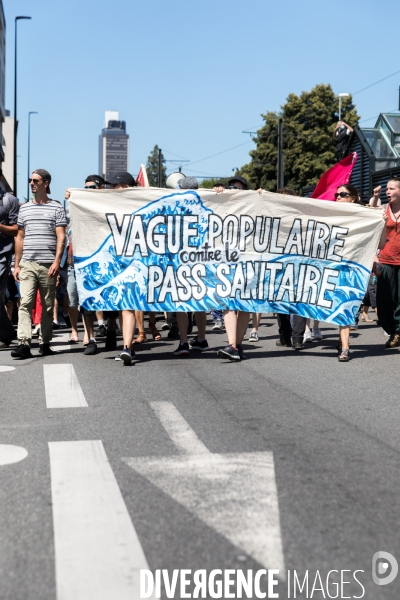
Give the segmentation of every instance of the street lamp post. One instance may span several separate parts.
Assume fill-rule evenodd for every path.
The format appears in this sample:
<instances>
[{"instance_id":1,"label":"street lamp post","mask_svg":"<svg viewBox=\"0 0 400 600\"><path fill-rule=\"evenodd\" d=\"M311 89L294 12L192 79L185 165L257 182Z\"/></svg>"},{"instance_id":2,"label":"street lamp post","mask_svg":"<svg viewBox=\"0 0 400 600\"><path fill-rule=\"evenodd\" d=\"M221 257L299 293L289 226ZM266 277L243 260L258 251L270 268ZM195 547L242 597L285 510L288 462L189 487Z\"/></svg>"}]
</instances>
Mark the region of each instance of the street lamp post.
<instances>
[{"instance_id":1,"label":"street lamp post","mask_svg":"<svg viewBox=\"0 0 400 600\"><path fill-rule=\"evenodd\" d=\"M31 16L16 16L15 19L15 50L14 73L14 153L13 176L13 192L16 197L17 195L17 129L18 125L17 118L17 21L24 19L31 19Z\"/></svg>"},{"instance_id":2,"label":"street lamp post","mask_svg":"<svg viewBox=\"0 0 400 600\"><path fill-rule=\"evenodd\" d=\"M284 186L284 168L283 145L283 118L280 117L278 120L278 146L277 169L277 189L282 189Z\"/></svg>"},{"instance_id":3,"label":"street lamp post","mask_svg":"<svg viewBox=\"0 0 400 600\"><path fill-rule=\"evenodd\" d=\"M29 187L30 167L30 116L33 114L38 114L38 112L34 111L30 111L28 114L28 157L27 162L28 160L27 171L28 178L27 189L27 201L29 201Z\"/></svg>"},{"instance_id":4,"label":"street lamp post","mask_svg":"<svg viewBox=\"0 0 400 600\"><path fill-rule=\"evenodd\" d=\"M339 122L341 119L341 112L342 102L342 98L350 96L350 94L348 93L340 93L339 95L338 93L339 101Z\"/></svg>"}]
</instances>

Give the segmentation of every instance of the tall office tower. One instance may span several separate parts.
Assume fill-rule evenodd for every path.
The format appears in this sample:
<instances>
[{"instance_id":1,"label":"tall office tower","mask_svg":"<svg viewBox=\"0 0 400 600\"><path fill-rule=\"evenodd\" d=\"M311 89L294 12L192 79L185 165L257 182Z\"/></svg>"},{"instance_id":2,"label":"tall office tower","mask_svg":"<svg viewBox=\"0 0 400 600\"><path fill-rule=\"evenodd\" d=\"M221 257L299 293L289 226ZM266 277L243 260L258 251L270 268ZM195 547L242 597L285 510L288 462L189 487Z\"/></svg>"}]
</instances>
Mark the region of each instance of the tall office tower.
<instances>
[{"instance_id":1,"label":"tall office tower","mask_svg":"<svg viewBox=\"0 0 400 600\"><path fill-rule=\"evenodd\" d=\"M126 132L126 121L119 121L119 115L118 111L105 111L105 124L99 139L99 173L107 180L117 173L124 171L128 171L129 153L129 136Z\"/></svg>"}]
</instances>

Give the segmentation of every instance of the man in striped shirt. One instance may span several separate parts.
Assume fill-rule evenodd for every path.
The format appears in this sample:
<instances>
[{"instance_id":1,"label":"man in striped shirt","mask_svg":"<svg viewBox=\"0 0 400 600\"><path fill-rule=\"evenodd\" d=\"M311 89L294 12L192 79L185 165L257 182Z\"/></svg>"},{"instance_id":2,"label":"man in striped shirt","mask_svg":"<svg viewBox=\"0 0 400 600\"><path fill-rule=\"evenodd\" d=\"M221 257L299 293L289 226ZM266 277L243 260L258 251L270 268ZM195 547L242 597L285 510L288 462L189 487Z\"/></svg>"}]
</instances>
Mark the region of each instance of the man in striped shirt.
<instances>
[{"instance_id":1,"label":"man in striped shirt","mask_svg":"<svg viewBox=\"0 0 400 600\"><path fill-rule=\"evenodd\" d=\"M18 335L19 347L11 352L13 358L23 359L32 357L30 350L32 331L31 319L32 309L37 289L39 289L43 308L39 341L39 352L44 356L56 353L49 347L52 336L53 310L57 278L65 243L65 228L67 224L65 212L60 203L49 198L51 177L50 173L43 169L38 169L31 174L30 183L34 199L23 205L20 210L18 220L18 232L15 244L15 263L14 276L16 280L20 282L21 300L19 312Z\"/></svg>"}]
</instances>

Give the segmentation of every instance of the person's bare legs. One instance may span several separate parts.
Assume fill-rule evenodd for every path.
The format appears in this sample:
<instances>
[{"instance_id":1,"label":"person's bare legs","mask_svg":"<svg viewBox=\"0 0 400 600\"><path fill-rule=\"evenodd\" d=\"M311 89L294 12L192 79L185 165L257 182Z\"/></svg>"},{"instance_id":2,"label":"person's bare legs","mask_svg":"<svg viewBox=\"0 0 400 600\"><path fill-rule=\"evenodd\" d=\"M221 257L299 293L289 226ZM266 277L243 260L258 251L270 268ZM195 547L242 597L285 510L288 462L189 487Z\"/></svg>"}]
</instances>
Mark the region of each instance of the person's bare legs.
<instances>
[{"instance_id":1,"label":"person's bare legs","mask_svg":"<svg viewBox=\"0 0 400 600\"><path fill-rule=\"evenodd\" d=\"M94 320L95 316L94 313L86 313L86 311L83 315L83 321L85 332L85 334L84 343L86 339L88 343L91 339L95 339L94 328ZM71 324L72 326L72 319L70 314Z\"/></svg>"},{"instance_id":2,"label":"person's bare legs","mask_svg":"<svg viewBox=\"0 0 400 600\"><path fill-rule=\"evenodd\" d=\"M180 341L181 344L189 342L188 341L187 337L188 323L188 316L186 312L177 312L176 314L176 318L177 324L179 329Z\"/></svg>"},{"instance_id":3,"label":"person's bare legs","mask_svg":"<svg viewBox=\"0 0 400 600\"><path fill-rule=\"evenodd\" d=\"M340 342L341 340L342 349L349 349L350 328L350 326L339 327Z\"/></svg>"},{"instance_id":4,"label":"person's bare legs","mask_svg":"<svg viewBox=\"0 0 400 600\"><path fill-rule=\"evenodd\" d=\"M258 333L259 326L262 314L263 313L252 313L252 332L256 332Z\"/></svg>"},{"instance_id":5,"label":"person's bare legs","mask_svg":"<svg viewBox=\"0 0 400 600\"><path fill-rule=\"evenodd\" d=\"M201 342L205 340L206 338L206 322L207 316L206 312L197 312L195 313L196 317L196 324L198 332L197 339Z\"/></svg>"},{"instance_id":6,"label":"person's bare legs","mask_svg":"<svg viewBox=\"0 0 400 600\"><path fill-rule=\"evenodd\" d=\"M372 323L374 319L370 319L368 315L369 310L370 306L364 305L363 306L361 317L361 320L368 323Z\"/></svg>"},{"instance_id":7,"label":"person's bare legs","mask_svg":"<svg viewBox=\"0 0 400 600\"><path fill-rule=\"evenodd\" d=\"M85 319L85 315L83 315L84 336L83 341L83 345L87 345L90 339L87 328L87 322ZM94 337L94 334L91 336Z\"/></svg>"},{"instance_id":8,"label":"person's bare legs","mask_svg":"<svg viewBox=\"0 0 400 600\"><path fill-rule=\"evenodd\" d=\"M136 322L135 315L136 311L132 310L123 310L122 313L123 313L122 324L123 342L124 348L128 348L130 351L133 342L134 334L136 327Z\"/></svg>"},{"instance_id":9,"label":"person's bare legs","mask_svg":"<svg viewBox=\"0 0 400 600\"><path fill-rule=\"evenodd\" d=\"M236 312L232 310L223 311L224 322L227 335L228 339L228 344L236 347L237 339L237 319Z\"/></svg>"},{"instance_id":10,"label":"person's bare legs","mask_svg":"<svg viewBox=\"0 0 400 600\"><path fill-rule=\"evenodd\" d=\"M152 334L152 336L155 341L159 341L161 339L161 335L157 328L156 319L156 312L149 312L149 328Z\"/></svg>"},{"instance_id":11,"label":"person's bare legs","mask_svg":"<svg viewBox=\"0 0 400 600\"><path fill-rule=\"evenodd\" d=\"M305 333L311 333L311 327L310 329L311 319L307 318L306 320L305 327ZM317 323L319 323L318 320ZM316 322L315 320L314 322Z\"/></svg>"},{"instance_id":12,"label":"person's bare legs","mask_svg":"<svg viewBox=\"0 0 400 600\"><path fill-rule=\"evenodd\" d=\"M138 329L139 334L143 334L145 333L144 322L144 312L139 310L135 310L135 313L136 325Z\"/></svg>"},{"instance_id":13,"label":"person's bare legs","mask_svg":"<svg viewBox=\"0 0 400 600\"><path fill-rule=\"evenodd\" d=\"M250 318L250 313L246 312L239 311L238 313L237 320L237 327L236 340L238 345L241 345L247 330L248 325Z\"/></svg>"},{"instance_id":14,"label":"person's bare legs","mask_svg":"<svg viewBox=\"0 0 400 600\"><path fill-rule=\"evenodd\" d=\"M224 311L224 321L228 339L228 345L236 351L234 352L229 348L217 352L223 358L227 358L231 360L241 360L245 358L242 347L241 345L246 332L250 317L250 313L239 311L237 315L235 311L232 310Z\"/></svg>"},{"instance_id":15,"label":"person's bare legs","mask_svg":"<svg viewBox=\"0 0 400 600\"><path fill-rule=\"evenodd\" d=\"M75 339L77 342L79 338L77 328L79 313L79 311L77 307L69 307L68 310L69 317L71 322L71 339Z\"/></svg>"},{"instance_id":16,"label":"person's bare legs","mask_svg":"<svg viewBox=\"0 0 400 600\"><path fill-rule=\"evenodd\" d=\"M136 339L135 338L134 343L141 343L147 341L144 325L144 312L139 310L134 310L136 326L138 329L138 335Z\"/></svg>"},{"instance_id":17,"label":"person's bare legs","mask_svg":"<svg viewBox=\"0 0 400 600\"><path fill-rule=\"evenodd\" d=\"M53 321L54 323L58 323L58 308L59 306L58 301L56 293L54 296L54 300L53 317Z\"/></svg>"}]
</instances>

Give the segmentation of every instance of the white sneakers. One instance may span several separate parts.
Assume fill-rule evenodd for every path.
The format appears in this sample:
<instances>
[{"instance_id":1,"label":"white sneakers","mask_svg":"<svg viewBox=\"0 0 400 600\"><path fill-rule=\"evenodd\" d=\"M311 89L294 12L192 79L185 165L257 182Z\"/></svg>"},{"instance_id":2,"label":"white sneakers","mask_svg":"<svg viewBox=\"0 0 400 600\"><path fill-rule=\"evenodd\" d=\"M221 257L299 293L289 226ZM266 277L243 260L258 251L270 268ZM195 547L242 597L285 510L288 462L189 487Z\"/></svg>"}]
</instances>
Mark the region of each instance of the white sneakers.
<instances>
[{"instance_id":1,"label":"white sneakers","mask_svg":"<svg viewBox=\"0 0 400 600\"><path fill-rule=\"evenodd\" d=\"M323 339L323 337L322 335L319 327L314 327L312 330L312 337L314 340L318 340Z\"/></svg>"},{"instance_id":2,"label":"white sneakers","mask_svg":"<svg viewBox=\"0 0 400 600\"><path fill-rule=\"evenodd\" d=\"M319 340L323 339L321 332L319 327L315 327L311 329L304 332L303 343L310 343L314 340Z\"/></svg>"},{"instance_id":3,"label":"white sneakers","mask_svg":"<svg viewBox=\"0 0 400 600\"><path fill-rule=\"evenodd\" d=\"M311 343L313 341L311 332L312 331L308 330L306 331L305 331L303 339L303 344L306 343Z\"/></svg>"}]
</instances>

